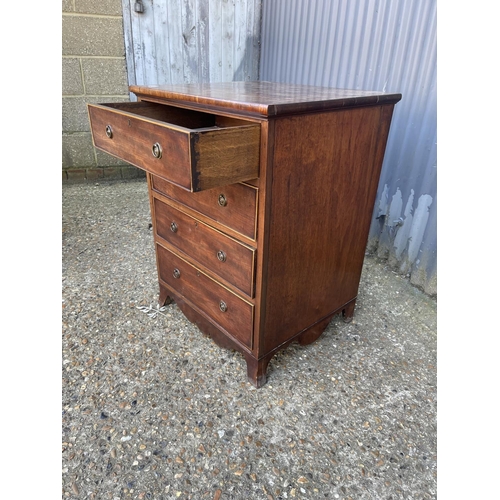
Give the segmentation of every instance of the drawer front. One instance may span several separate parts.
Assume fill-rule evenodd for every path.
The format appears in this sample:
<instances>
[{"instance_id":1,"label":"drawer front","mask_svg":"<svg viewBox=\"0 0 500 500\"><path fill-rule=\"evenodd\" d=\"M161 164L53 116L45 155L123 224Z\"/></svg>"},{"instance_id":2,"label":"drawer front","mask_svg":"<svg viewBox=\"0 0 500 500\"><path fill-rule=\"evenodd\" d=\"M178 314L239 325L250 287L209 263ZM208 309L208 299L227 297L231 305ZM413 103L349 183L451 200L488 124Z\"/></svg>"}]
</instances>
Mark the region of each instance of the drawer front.
<instances>
[{"instance_id":1,"label":"drawer front","mask_svg":"<svg viewBox=\"0 0 500 500\"><path fill-rule=\"evenodd\" d=\"M199 270L163 247L157 243L157 254L160 279L199 309L231 335L248 347L252 349L254 306L245 301L216 282Z\"/></svg>"},{"instance_id":2,"label":"drawer front","mask_svg":"<svg viewBox=\"0 0 500 500\"><path fill-rule=\"evenodd\" d=\"M163 202L156 198L154 198L154 207L157 235L183 252L191 258L217 275L233 285L247 295L253 298L255 250L215 230L209 226Z\"/></svg>"},{"instance_id":3,"label":"drawer front","mask_svg":"<svg viewBox=\"0 0 500 500\"><path fill-rule=\"evenodd\" d=\"M93 105L88 106L94 145L100 149L179 186L189 191L201 191L258 177L260 142L260 125L247 123L242 125L218 123L216 115L176 108L154 103L136 102Z\"/></svg>"},{"instance_id":4,"label":"drawer front","mask_svg":"<svg viewBox=\"0 0 500 500\"><path fill-rule=\"evenodd\" d=\"M153 176L152 183L153 189L225 226L230 228L250 238L255 239L256 232L257 188L240 184L233 184L217 189L195 193L189 193L158 177Z\"/></svg>"},{"instance_id":5,"label":"drawer front","mask_svg":"<svg viewBox=\"0 0 500 500\"><path fill-rule=\"evenodd\" d=\"M89 106L89 112L94 143L95 146L138 167L155 174L163 176L170 181L187 189L191 188L190 147L190 136L185 131L172 129L155 122L146 120L140 117L122 112L118 109L111 109L101 106ZM153 145L160 144L162 157L158 158L153 155Z\"/></svg>"}]
</instances>

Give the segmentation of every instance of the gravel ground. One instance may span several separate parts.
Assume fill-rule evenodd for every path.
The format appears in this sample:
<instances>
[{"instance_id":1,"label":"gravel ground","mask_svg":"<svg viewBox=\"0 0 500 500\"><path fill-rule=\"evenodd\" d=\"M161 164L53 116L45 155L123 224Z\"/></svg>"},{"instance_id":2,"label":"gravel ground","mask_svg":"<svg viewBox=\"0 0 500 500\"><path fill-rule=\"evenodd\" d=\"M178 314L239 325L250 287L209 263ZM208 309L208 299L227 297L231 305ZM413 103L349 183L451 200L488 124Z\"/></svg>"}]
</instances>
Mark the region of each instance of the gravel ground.
<instances>
[{"instance_id":1,"label":"gravel ground","mask_svg":"<svg viewBox=\"0 0 500 500\"><path fill-rule=\"evenodd\" d=\"M366 256L354 320L347 325L337 316L317 342L305 347L293 344L273 358L268 369L268 383L258 391L246 381L246 367L241 354L219 348L187 321L173 302L162 311L145 312L144 308L156 309L158 287L146 182L62 186L63 237L62 440L62 498L81 499L352 499L436 499L436 490L436 336L436 302L370 256Z\"/></svg>"}]
</instances>

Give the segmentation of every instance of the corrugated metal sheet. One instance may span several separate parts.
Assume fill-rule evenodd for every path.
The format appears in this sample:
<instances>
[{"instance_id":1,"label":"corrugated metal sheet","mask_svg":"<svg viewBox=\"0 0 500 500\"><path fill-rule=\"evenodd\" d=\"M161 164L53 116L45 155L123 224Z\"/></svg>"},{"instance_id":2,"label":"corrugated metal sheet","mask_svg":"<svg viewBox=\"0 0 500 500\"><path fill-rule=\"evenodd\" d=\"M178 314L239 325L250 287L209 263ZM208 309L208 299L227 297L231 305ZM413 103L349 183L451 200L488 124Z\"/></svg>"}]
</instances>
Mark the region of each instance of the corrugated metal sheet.
<instances>
[{"instance_id":1,"label":"corrugated metal sheet","mask_svg":"<svg viewBox=\"0 0 500 500\"><path fill-rule=\"evenodd\" d=\"M431 295L437 294L436 185L437 154L436 97L436 0L331 0L268 0L263 2L262 44L260 76L262 80L403 93L403 99L396 105L385 157L370 233L368 249L382 257Z\"/></svg>"},{"instance_id":2,"label":"corrugated metal sheet","mask_svg":"<svg viewBox=\"0 0 500 500\"><path fill-rule=\"evenodd\" d=\"M257 80L259 75L261 13L261 0L140 0L144 8L144 13L137 13L134 8L137 0L122 0L128 78L129 84L153 85L157 84Z\"/></svg>"}]
</instances>

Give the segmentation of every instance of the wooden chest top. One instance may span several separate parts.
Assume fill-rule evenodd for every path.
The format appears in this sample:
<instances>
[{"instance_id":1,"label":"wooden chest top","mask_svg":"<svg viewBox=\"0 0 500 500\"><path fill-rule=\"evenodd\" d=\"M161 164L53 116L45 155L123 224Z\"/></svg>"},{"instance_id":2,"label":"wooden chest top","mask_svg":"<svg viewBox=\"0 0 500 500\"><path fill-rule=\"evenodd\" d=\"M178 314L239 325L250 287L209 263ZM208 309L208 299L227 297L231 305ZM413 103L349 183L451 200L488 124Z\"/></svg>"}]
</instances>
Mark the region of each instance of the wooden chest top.
<instances>
[{"instance_id":1,"label":"wooden chest top","mask_svg":"<svg viewBox=\"0 0 500 500\"><path fill-rule=\"evenodd\" d=\"M141 98L156 98L168 101L174 101L178 104L204 105L213 109L231 109L246 113L270 117L279 115L318 111L331 109L395 103L401 99L401 94L396 94L373 91L351 90L261 81L253 82L226 82L148 86L133 85L129 90Z\"/></svg>"}]
</instances>

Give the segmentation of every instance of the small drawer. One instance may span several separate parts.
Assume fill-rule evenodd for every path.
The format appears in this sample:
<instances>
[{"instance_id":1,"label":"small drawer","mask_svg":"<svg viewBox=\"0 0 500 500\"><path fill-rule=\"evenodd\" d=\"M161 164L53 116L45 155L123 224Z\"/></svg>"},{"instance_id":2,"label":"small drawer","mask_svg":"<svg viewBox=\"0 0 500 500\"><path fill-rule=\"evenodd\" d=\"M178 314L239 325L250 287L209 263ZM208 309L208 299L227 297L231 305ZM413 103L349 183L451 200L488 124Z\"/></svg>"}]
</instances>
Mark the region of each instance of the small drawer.
<instances>
[{"instance_id":1,"label":"small drawer","mask_svg":"<svg viewBox=\"0 0 500 500\"><path fill-rule=\"evenodd\" d=\"M154 215L156 222L156 234L198 263L237 288L248 296L253 297L255 250L227 236L194 218L155 198L154 203Z\"/></svg>"},{"instance_id":2,"label":"small drawer","mask_svg":"<svg viewBox=\"0 0 500 500\"><path fill-rule=\"evenodd\" d=\"M166 196L198 212L223 225L232 229L249 238L256 239L256 217L258 189L252 186L237 184L228 185L221 188L197 193L190 193L154 175L152 181L153 189Z\"/></svg>"},{"instance_id":3,"label":"small drawer","mask_svg":"<svg viewBox=\"0 0 500 500\"><path fill-rule=\"evenodd\" d=\"M94 144L98 148L179 186L189 191L200 191L252 179L258 177L260 140L260 125L242 120L227 119L221 116L144 101L134 102L88 105L89 114Z\"/></svg>"},{"instance_id":4,"label":"small drawer","mask_svg":"<svg viewBox=\"0 0 500 500\"><path fill-rule=\"evenodd\" d=\"M161 280L204 313L218 325L249 348L252 348L254 307L251 303L245 301L178 256L157 244L157 250L158 266Z\"/></svg>"}]
</instances>

